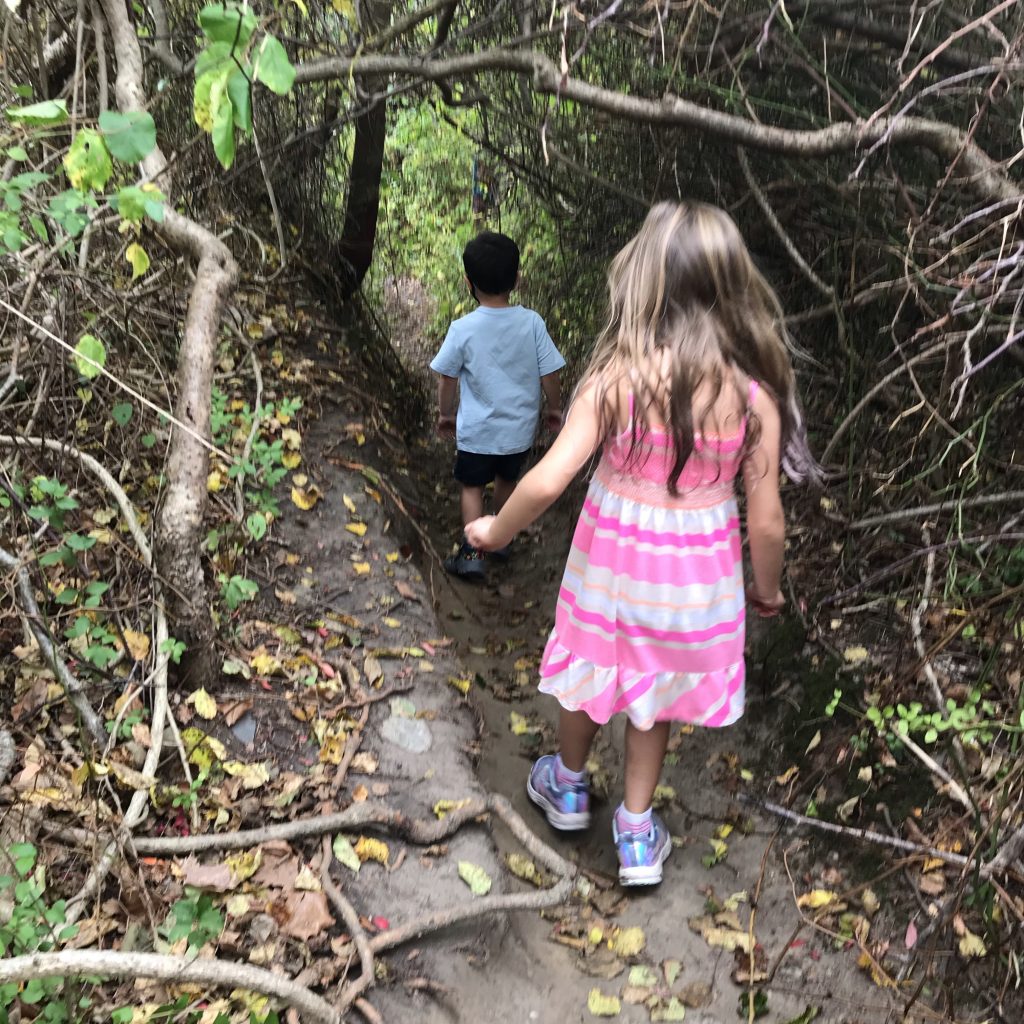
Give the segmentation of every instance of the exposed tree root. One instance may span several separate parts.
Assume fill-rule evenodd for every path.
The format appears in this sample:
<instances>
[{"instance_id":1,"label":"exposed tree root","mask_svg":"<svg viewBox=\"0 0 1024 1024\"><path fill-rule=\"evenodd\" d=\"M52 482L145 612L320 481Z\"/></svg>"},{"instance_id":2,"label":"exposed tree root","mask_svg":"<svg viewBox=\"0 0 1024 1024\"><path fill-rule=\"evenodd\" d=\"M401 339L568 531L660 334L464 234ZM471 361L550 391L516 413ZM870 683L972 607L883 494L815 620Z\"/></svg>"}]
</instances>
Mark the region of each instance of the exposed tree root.
<instances>
[{"instance_id":1,"label":"exposed tree root","mask_svg":"<svg viewBox=\"0 0 1024 1024\"><path fill-rule=\"evenodd\" d=\"M147 978L185 983L196 983L252 991L276 997L305 1014L307 1020L316 1024L340 1024L343 1016L326 1001L288 978L247 964L211 959L197 959L190 962L183 958L150 953L86 950L65 950L59 952L43 953L0 959L0 983L18 982L38 978L60 977L70 975L95 975L126 978Z\"/></svg>"}]
</instances>

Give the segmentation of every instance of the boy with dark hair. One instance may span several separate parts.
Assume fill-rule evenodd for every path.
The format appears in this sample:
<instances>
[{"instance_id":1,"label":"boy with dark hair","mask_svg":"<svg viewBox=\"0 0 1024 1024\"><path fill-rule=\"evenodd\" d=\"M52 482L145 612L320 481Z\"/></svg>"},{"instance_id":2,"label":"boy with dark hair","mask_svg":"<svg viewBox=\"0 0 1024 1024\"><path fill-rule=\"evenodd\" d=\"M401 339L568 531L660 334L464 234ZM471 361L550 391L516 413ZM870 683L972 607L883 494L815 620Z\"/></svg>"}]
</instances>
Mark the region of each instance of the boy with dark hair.
<instances>
[{"instance_id":1,"label":"boy with dark hair","mask_svg":"<svg viewBox=\"0 0 1024 1024\"><path fill-rule=\"evenodd\" d=\"M429 366L439 375L437 431L441 437L457 439L454 476L461 486L461 513L464 526L483 514L484 488L494 482L493 510L499 512L513 491L535 434L543 396L547 403L546 423L553 432L561 426L559 371L565 364L549 335L543 320L535 311L509 303L509 293L518 285L520 252L512 238L486 230L467 244L463 256L466 282L479 307L451 324L442 346ZM481 580L486 576L482 554L463 540L458 551L444 562L447 571L462 578ZM507 549L493 554L507 558Z\"/></svg>"}]
</instances>

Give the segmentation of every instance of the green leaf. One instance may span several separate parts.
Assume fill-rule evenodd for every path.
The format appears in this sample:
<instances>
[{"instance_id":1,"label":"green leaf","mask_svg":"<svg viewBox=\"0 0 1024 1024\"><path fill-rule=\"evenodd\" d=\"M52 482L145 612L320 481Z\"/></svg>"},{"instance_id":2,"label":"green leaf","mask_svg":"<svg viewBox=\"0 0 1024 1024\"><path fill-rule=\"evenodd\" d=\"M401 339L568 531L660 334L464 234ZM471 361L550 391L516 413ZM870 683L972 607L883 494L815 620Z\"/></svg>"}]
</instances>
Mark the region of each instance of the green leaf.
<instances>
[{"instance_id":1,"label":"green leaf","mask_svg":"<svg viewBox=\"0 0 1024 1024\"><path fill-rule=\"evenodd\" d=\"M19 108L7 108L6 112L8 117L13 121L30 126L51 126L63 124L68 120L67 102L63 100L47 100Z\"/></svg>"},{"instance_id":2,"label":"green leaf","mask_svg":"<svg viewBox=\"0 0 1024 1024\"><path fill-rule=\"evenodd\" d=\"M459 861L458 866L458 875L469 887L472 893L477 896L486 895L491 889L492 881L489 875L479 866L467 861Z\"/></svg>"},{"instance_id":3,"label":"green leaf","mask_svg":"<svg viewBox=\"0 0 1024 1024\"><path fill-rule=\"evenodd\" d=\"M286 95L290 90L294 81L296 72L282 44L274 36L266 35L258 47L255 62L255 77L264 84L273 92L279 95Z\"/></svg>"},{"instance_id":4,"label":"green leaf","mask_svg":"<svg viewBox=\"0 0 1024 1024\"><path fill-rule=\"evenodd\" d=\"M100 190L105 186L113 172L113 165L103 137L97 132L91 129L82 129L77 135L63 161L68 178L73 188L82 192L92 189Z\"/></svg>"},{"instance_id":5,"label":"green leaf","mask_svg":"<svg viewBox=\"0 0 1024 1024\"><path fill-rule=\"evenodd\" d=\"M198 16L199 23L205 35L212 41L233 45L239 49L244 48L258 24L256 17L249 11L244 12L221 3L208 5L202 8Z\"/></svg>"},{"instance_id":6,"label":"green leaf","mask_svg":"<svg viewBox=\"0 0 1024 1024\"><path fill-rule=\"evenodd\" d=\"M156 130L152 115L145 111L135 111L127 113L104 111L99 115L99 125L109 150L115 159L128 163L138 163L148 155L156 146Z\"/></svg>"},{"instance_id":7,"label":"green leaf","mask_svg":"<svg viewBox=\"0 0 1024 1024\"><path fill-rule=\"evenodd\" d=\"M134 280L144 275L148 270L150 266L150 259L145 249L137 243L133 243L128 246L125 254L125 258L132 267L132 279Z\"/></svg>"},{"instance_id":8,"label":"green leaf","mask_svg":"<svg viewBox=\"0 0 1024 1024\"><path fill-rule=\"evenodd\" d=\"M99 376L101 369L105 366L106 354L105 347L101 341L91 334L83 334L76 346L74 358L77 369L82 376L90 379Z\"/></svg>"},{"instance_id":9,"label":"green leaf","mask_svg":"<svg viewBox=\"0 0 1024 1024\"><path fill-rule=\"evenodd\" d=\"M236 68L229 76L227 80L227 91L233 106L235 126L244 132L247 138L252 134L251 82L242 69Z\"/></svg>"},{"instance_id":10,"label":"green leaf","mask_svg":"<svg viewBox=\"0 0 1024 1024\"><path fill-rule=\"evenodd\" d=\"M251 537L256 541L260 541L266 535L268 527L266 516L260 512L255 512L247 516L246 525Z\"/></svg>"},{"instance_id":11,"label":"green leaf","mask_svg":"<svg viewBox=\"0 0 1024 1024\"><path fill-rule=\"evenodd\" d=\"M21 146L11 146L6 151L6 155L11 159L15 161L26 161L28 157L27 151Z\"/></svg>"},{"instance_id":12,"label":"green leaf","mask_svg":"<svg viewBox=\"0 0 1024 1024\"><path fill-rule=\"evenodd\" d=\"M344 836L338 833L333 842L333 849L334 855L341 864L348 868L354 873L358 873L361 867L361 861L353 848L351 842Z\"/></svg>"},{"instance_id":13,"label":"green leaf","mask_svg":"<svg viewBox=\"0 0 1024 1024\"><path fill-rule=\"evenodd\" d=\"M218 91L216 83L210 97L213 111L212 139L215 153L222 166L226 169L231 167L235 156L234 119L232 102L223 86Z\"/></svg>"},{"instance_id":14,"label":"green leaf","mask_svg":"<svg viewBox=\"0 0 1024 1024\"><path fill-rule=\"evenodd\" d=\"M129 422L133 414L134 409L131 403L125 402L115 404L111 410L111 416L118 425L123 427Z\"/></svg>"}]
</instances>

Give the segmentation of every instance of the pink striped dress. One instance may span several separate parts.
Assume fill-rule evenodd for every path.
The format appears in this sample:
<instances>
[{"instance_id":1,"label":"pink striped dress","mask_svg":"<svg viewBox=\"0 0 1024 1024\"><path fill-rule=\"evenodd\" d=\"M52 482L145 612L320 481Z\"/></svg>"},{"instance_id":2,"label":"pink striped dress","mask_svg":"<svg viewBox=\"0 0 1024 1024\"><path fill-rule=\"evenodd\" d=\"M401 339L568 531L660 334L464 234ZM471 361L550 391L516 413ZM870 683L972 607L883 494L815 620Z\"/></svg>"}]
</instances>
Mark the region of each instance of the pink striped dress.
<instances>
[{"instance_id":1,"label":"pink striped dress","mask_svg":"<svg viewBox=\"0 0 1024 1024\"><path fill-rule=\"evenodd\" d=\"M700 436L680 478L676 497L667 492L667 481L672 462L669 438L662 431L649 431L636 460L629 463L630 435L628 430L605 445L578 522L559 593L554 626L542 660L540 691L555 696L566 710L584 710L594 722L605 723L614 713L625 712L636 727L645 731L658 721L678 721L710 726L727 726L743 715L745 604L738 511L735 490L747 420L746 415L738 433L724 437ZM752 402L757 386L751 381L747 403Z\"/></svg>"}]
</instances>

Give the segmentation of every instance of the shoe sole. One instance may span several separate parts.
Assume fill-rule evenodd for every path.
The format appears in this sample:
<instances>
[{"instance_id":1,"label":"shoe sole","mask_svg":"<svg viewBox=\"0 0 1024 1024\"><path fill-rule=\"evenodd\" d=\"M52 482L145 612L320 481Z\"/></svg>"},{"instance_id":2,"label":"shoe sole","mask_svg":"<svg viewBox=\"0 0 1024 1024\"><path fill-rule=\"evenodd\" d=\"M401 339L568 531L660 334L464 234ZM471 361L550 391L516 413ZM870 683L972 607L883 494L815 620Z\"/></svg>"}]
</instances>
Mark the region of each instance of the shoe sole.
<instances>
[{"instance_id":1,"label":"shoe sole","mask_svg":"<svg viewBox=\"0 0 1024 1024\"><path fill-rule=\"evenodd\" d=\"M663 878L662 866L669 856L672 850L671 838L664 846L663 850L657 863L653 865L619 868L619 881L621 886L648 886L660 884Z\"/></svg>"},{"instance_id":2,"label":"shoe sole","mask_svg":"<svg viewBox=\"0 0 1024 1024\"><path fill-rule=\"evenodd\" d=\"M545 797L532 786L532 780L528 779L526 786L529 799L543 811L550 825L557 830L569 832L581 831L590 827L591 817L589 812L568 813L560 811Z\"/></svg>"}]
</instances>

